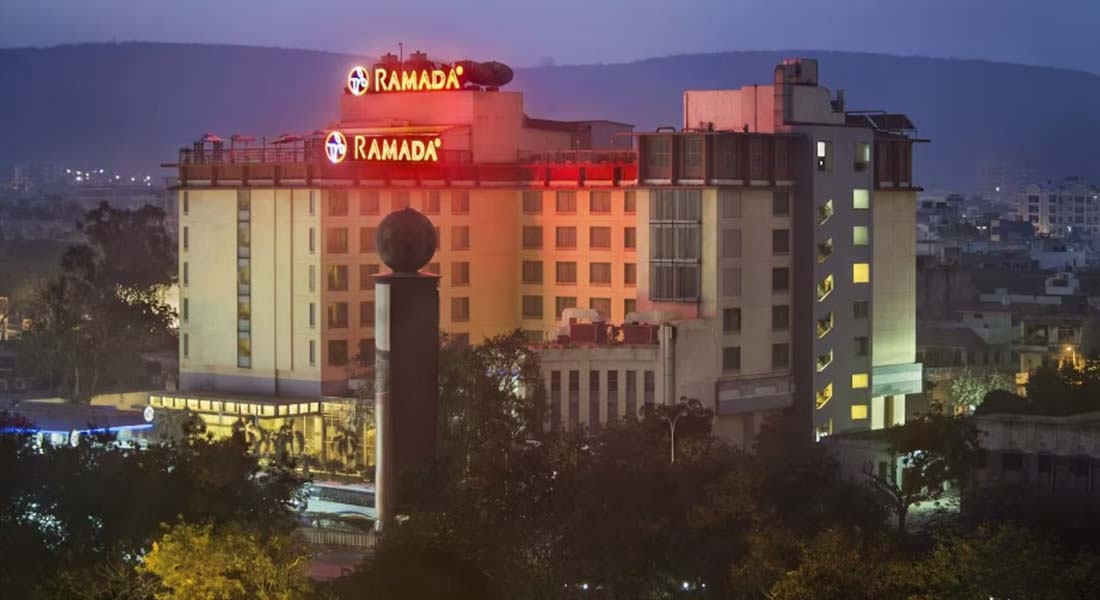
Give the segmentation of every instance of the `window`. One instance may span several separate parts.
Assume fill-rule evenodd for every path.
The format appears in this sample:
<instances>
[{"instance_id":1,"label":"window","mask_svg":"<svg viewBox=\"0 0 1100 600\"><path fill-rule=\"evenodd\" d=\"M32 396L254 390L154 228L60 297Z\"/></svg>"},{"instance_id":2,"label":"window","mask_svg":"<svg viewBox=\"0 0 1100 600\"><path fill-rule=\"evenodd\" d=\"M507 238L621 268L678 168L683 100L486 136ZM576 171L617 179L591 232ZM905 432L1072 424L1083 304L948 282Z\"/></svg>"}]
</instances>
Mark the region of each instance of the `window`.
<instances>
[{"instance_id":1,"label":"window","mask_svg":"<svg viewBox=\"0 0 1100 600\"><path fill-rule=\"evenodd\" d=\"M348 291L348 265L330 265L327 270L327 291Z\"/></svg>"},{"instance_id":2,"label":"window","mask_svg":"<svg viewBox=\"0 0 1100 600\"><path fill-rule=\"evenodd\" d=\"M734 308L726 308L722 310L723 330L724 333L736 333L741 331L741 308L736 307Z\"/></svg>"},{"instance_id":3,"label":"window","mask_svg":"<svg viewBox=\"0 0 1100 600\"><path fill-rule=\"evenodd\" d=\"M189 298L183 298L182 301L181 314L182 312L182 319L185 323L189 321Z\"/></svg>"},{"instance_id":4,"label":"window","mask_svg":"<svg viewBox=\"0 0 1100 600\"><path fill-rule=\"evenodd\" d=\"M682 146L682 164L686 171L697 171L702 165L704 140L702 136L685 136L681 138Z\"/></svg>"},{"instance_id":5,"label":"window","mask_svg":"<svg viewBox=\"0 0 1100 600\"><path fill-rule=\"evenodd\" d=\"M522 261L522 282L525 284L534 284L538 285L543 283L543 263L540 261Z\"/></svg>"},{"instance_id":6,"label":"window","mask_svg":"<svg viewBox=\"0 0 1100 600\"><path fill-rule=\"evenodd\" d=\"M437 190L430 190L425 193L423 203L424 214L429 215L438 215L440 212L441 199L440 201L441 192Z\"/></svg>"},{"instance_id":7,"label":"window","mask_svg":"<svg viewBox=\"0 0 1100 600\"><path fill-rule=\"evenodd\" d=\"M327 242L326 251L331 254L346 254L348 251L348 228L329 228L327 231Z\"/></svg>"},{"instance_id":8,"label":"window","mask_svg":"<svg viewBox=\"0 0 1100 600\"><path fill-rule=\"evenodd\" d=\"M543 300L542 296L524 295L522 298L522 315L524 318L543 319Z\"/></svg>"},{"instance_id":9,"label":"window","mask_svg":"<svg viewBox=\"0 0 1100 600\"><path fill-rule=\"evenodd\" d=\"M376 346L374 338L366 338L359 341L359 348L358 361L360 365L373 365L375 361Z\"/></svg>"},{"instance_id":10,"label":"window","mask_svg":"<svg viewBox=\"0 0 1100 600\"><path fill-rule=\"evenodd\" d=\"M816 158L817 170L824 172L832 171L833 167L833 143L830 141L816 141Z\"/></svg>"},{"instance_id":11,"label":"window","mask_svg":"<svg viewBox=\"0 0 1100 600\"><path fill-rule=\"evenodd\" d=\"M441 271L440 268L440 263L436 262L432 262L425 266L424 272L439 275Z\"/></svg>"},{"instance_id":12,"label":"window","mask_svg":"<svg viewBox=\"0 0 1100 600\"><path fill-rule=\"evenodd\" d=\"M785 369L789 367L790 359L789 343L776 343L772 345L772 369L774 370Z\"/></svg>"},{"instance_id":13,"label":"window","mask_svg":"<svg viewBox=\"0 0 1100 600\"><path fill-rule=\"evenodd\" d=\"M741 230L737 229L724 229L722 232L722 258L737 258L741 257L741 246L742 239L741 234Z\"/></svg>"},{"instance_id":14,"label":"window","mask_svg":"<svg viewBox=\"0 0 1100 600\"><path fill-rule=\"evenodd\" d=\"M589 210L590 214L611 214L611 192L607 190L598 190L596 191L591 191L589 197Z\"/></svg>"},{"instance_id":15,"label":"window","mask_svg":"<svg viewBox=\"0 0 1100 600\"><path fill-rule=\"evenodd\" d=\"M869 228L866 226L853 226L853 245L859 246L869 245Z\"/></svg>"},{"instance_id":16,"label":"window","mask_svg":"<svg viewBox=\"0 0 1100 600\"><path fill-rule=\"evenodd\" d=\"M380 265L376 264L363 264L359 266L359 290L373 290L375 287L375 280L374 276L380 272Z\"/></svg>"},{"instance_id":17,"label":"window","mask_svg":"<svg viewBox=\"0 0 1100 600\"><path fill-rule=\"evenodd\" d=\"M778 217L784 217L789 216L790 212L789 194L787 190L774 190L772 196L772 215Z\"/></svg>"},{"instance_id":18,"label":"window","mask_svg":"<svg viewBox=\"0 0 1100 600\"><path fill-rule=\"evenodd\" d=\"M862 210L870 209L870 201L869 190L865 189L853 189L853 209Z\"/></svg>"},{"instance_id":19,"label":"window","mask_svg":"<svg viewBox=\"0 0 1100 600\"><path fill-rule=\"evenodd\" d=\"M309 265L308 274L308 288L310 292L316 292L316 265Z\"/></svg>"},{"instance_id":20,"label":"window","mask_svg":"<svg viewBox=\"0 0 1100 600\"><path fill-rule=\"evenodd\" d=\"M247 368L251 367L251 338L249 333L245 332L238 332L238 367L243 368Z\"/></svg>"},{"instance_id":21,"label":"window","mask_svg":"<svg viewBox=\"0 0 1100 600\"><path fill-rule=\"evenodd\" d=\"M183 355L185 358L189 357L189 334L184 333L182 337Z\"/></svg>"},{"instance_id":22,"label":"window","mask_svg":"<svg viewBox=\"0 0 1100 600\"><path fill-rule=\"evenodd\" d=\"M789 317L790 311L788 305L776 305L772 307L772 331L783 331L789 329Z\"/></svg>"},{"instance_id":23,"label":"window","mask_svg":"<svg viewBox=\"0 0 1100 600\"><path fill-rule=\"evenodd\" d=\"M557 284L577 284L577 266L576 262L560 262L556 262L556 275L555 280Z\"/></svg>"},{"instance_id":24,"label":"window","mask_svg":"<svg viewBox=\"0 0 1100 600\"><path fill-rule=\"evenodd\" d=\"M868 406L865 404L860 404L856 405L852 405L850 411L851 409L851 420L866 420L868 417Z\"/></svg>"},{"instance_id":25,"label":"window","mask_svg":"<svg viewBox=\"0 0 1100 600\"><path fill-rule=\"evenodd\" d=\"M527 190L522 192L522 210L524 214L542 214L542 192L535 190Z\"/></svg>"},{"instance_id":26,"label":"window","mask_svg":"<svg viewBox=\"0 0 1100 600\"><path fill-rule=\"evenodd\" d=\"M561 395L562 388L561 379L561 371L551 371L550 378L550 386L551 426L558 429L561 425L562 414Z\"/></svg>"},{"instance_id":27,"label":"window","mask_svg":"<svg viewBox=\"0 0 1100 600\"><path fill-rule=\"evenodd\" d=\"M469 191L462 190L464 191L451 191L451 215L468 215L470 211L470 195Z\"/></svg>"},{"instance_id":28,"label":"window","mask_svg":"<svg viewBox=\"0 0 1100 600\"><path fill-rule=\"evenodd\" d=\"M327 326L330 328L348 328L348 304L345 302L328 303L327 316Z\"/></svg>"},{"instance_id":29,"label":"window","mask_svg":"<svg viewBox=\"0 0 1100 600\"><path fill-rule=\"evenodd\" d=\"M345 366L348 362L348 344L347 340L330 340L327 345L328 353L327 365L331 366Z\"/></svg>"},{"instance_id":30,"label":"window","mask_svg":"<svg viewBox=\"0 0 1100 600\"><path fill-rule=\"evenodd\" d=\"M854 170L858 172L866 171L868 169L871 159L871 145L867 142L856 142L854 149Z\"/></svg>"},{"instance_id":31,"label":"window","mask_svg":"<svg viewBox=\"0 0 1100 600\"><path fill-rule=\"evenodd\" d=\"M314 216L316 212L316 200L317 190L310 190L308 198L308 211L310 216Z\"/></svg>"},{"instance_id":32,"label":"window","mask_svg":"<svg viewBox=\"0 0 1100 600\"><path fill-rule=\"evenodd\" d=\"M599 227L590 227L590 232L589 247L593 249L611 249L611 228L601 226Z\"/></svg>"},{"instance_id":33,"label":"window","mask_svg":"<svg viewBox=\"0 0 1100 600\"><path fill-rule=\"evenodd\" d=\"M380 195L378 190L360 190L360 215L380 215Z\"/></svg>"},{"instance_id":34,"label":"window","mask_svg":"<svg viewBox=\"0 0 1100 600\"><path fill-rule=\"evenodd\" d=\"M624 248L628 250L632 250L636 249L636 227L626 227L624 230Z\"/></svg>"},{"instance_id":35,"label":"window","mask_svg":"<svg viewBox=\"0 0 1100 600\"><path fill-rule=\"evenodd\" d=\"M741 367L741 349L737 346L730 347L724 347L722 351L722 367L723 371L732 372L739 371Z\"/></svg>"},{"instance_id":36,"label":"window","mask_svg":"<svg viewBox=\"0 0 1100 600\"><path fill-rule=\"evenodd\" d=\"M590 264L590 273L589 284L594 285L607 286L611 285L611 264L602 262L598 263L594 262Z\"/></svg>"},{"instance_id":37,"label":"window","mask_svg":"<svg viewBox=\"0 0 1100 600\"><path fill-rule=\"evenodd\" d=\"M624 286L629 287L636 287L637 271L635 263L624 263Z\"/></svg>"},{"instance_id":38,"label":"window","mask_svg":"<svg viewBox=\"0 0 1100 600\"><path fill-rule=\"evenodd\" d=\"M451 249L456 251L469 250L470 248L470 230L469 226L452 226L451 231L452 240L451 241Z\"/></svg>"},{"instance_id":39,"label":"window","mask_svg":"<svg viewBox=\"0 0 1100 600\"><path fill-rule=\"evenodd\" d=\"M833 350L829 349L825 353L821 354L816 357L815 367L817 372L822 372L833 362L834 356Z\"/></svg>"},{"instance_id":40,"label":"window","mask_svg":"<svg viewBox=\"0 0 1100 600\"><path fill-rule=\"evenodd\" d=\"M524 226L522 232L523 244L523 248L528 249L542 249L542 226Z\"/></svg>"},{"instance_id":41,"label":"window","mask_svg":"<svg viewBox=\"0 0 1100 600\"><path fill-rule=\"evenodd\" d=\"M609 423L616 420L618 416L618 378L619 372L613 369L607 371L607 391L606 418Z\"/></svg>"},{"instance_id":42,"label":"window","mask_svg":"<svg viewBox=\"0 0 1100 600\"><path fill-rule=\"evenodd\" d=\"M722 218L740 218L742 214L742 207L740 191L725 189L720 189L718 193L718 200Z\"/></svg>"},{"instance_id":43,"label":"window","mask_svg":"<svg viewBox=\"0 0 1100 600\"><path fill-rule=\"evenodd\" d=\"M331 217L348 215L348 190L331 190L328 195L327 211L327 215Z\"/></svg>"},{"instance_id":44,"label":"window","mask_svg":"<svg viewBox=\"0 0 1100 600\"><path fill-rule=\"evenodd\" d=\"M854 263L852 269L852 280L854 284L868 283L870 278L870 268L868 263Z\"/></svg>"},{"instance_id":45,"label":"window","mask_svg":"<svg viewBox=\"0 0 1100 600\"><path fill-rule=\"evenodd\" d=\"M832 238L828 238L826 241L818 244L818 253L817 260L820 264L824 262L834 253L834 246Z\"/></svg>"},{"instance_id":46,"label":"window","mask_svg":"<svg viewBox=\"0 0 1100 600\"><path fill-rule=\"evenodd\" d=\"M589 308L593 309L599 312L602 317L610 321L611 313L611 298L589 298Z\"/></svg>"},{"instance_id":47,"label":"window","mask_svg":"<svg viewBox=\"0 0 1100 600\"><path fill-rule=\"evenodd\" d=\"M555 247L559 249L569 249L576 248L577 244L577 234L576 227L566 227L560 226L555 228L555 234L556 240Z\"/></svg>"},{"instance_id":48,"label":"window","mask_svg":"<svg viewBox=\"0 0 1100 600\"><path fill-rule=\"evenodd\" d=\"M456 297L451 299L451 318L452 322L467 322L470 318L470 302L468 297Z\"/></svg>"},{"instance_id":49,"label":"window","mask_svg":"<svg viewBox=\"0 0 1100 600\"><path fill-rule=\"evenodd\" d=\"M599 412L600 406L600 371L596 370L590 370L588 375L589 387L589 413L588 424L590 429L597 430L600 422Z\"/></svg>"},{"instance_id":50,"label":"window","mask_svg":"<svg viewBox=\"0 0 1100 600\"><path fill-rule=\"evenodd\" d=\"M568 421L569 429L576 429L579 424L579 406L580 402L579 398L580 394L579 371L570 369L568 379Z\"/></svg>"},{"instance_id":51,"label":"window","mask_svg":"<svg viewBox=\"0 0 1100 600\"><path fill-rule=\"evenodd\" d=\"M367 326L373 326L375 323L375 305L373 301L361 301L359 304L359 316L360 326L366 327Z\"/></svg>"},{"instance_id":52,"label":"window","mask_svg":"<svg viewBox=\"0 0 1100 600\"><path fill-rule=\"evenodd\" d=\"M789 254L790 250L790 233L788 229L776 229L772 231L772 249L773 255L782 255Z\"/></svg>"},{"instance_id":53,"label":"window","mask_svg":"<svg viewBox=\"0 0 1100 600\"><path fill-rule=\"evenodd\" d=\"M825 316L818 319L816 326L816 332L818 339L822 338L826 335L833 329L835 322L834 314L832 312L828 312Z\"/></svg>"},{"instance_id":54,"label":"window","mask_svg":"<svg viewBox=\"0 0 1100 600\"><path fill-rule=\"evenodd\" d=\"M655 169L668 169L671 165L671 137L664 137L653 136L646 137L643 146L645 152L646 166Z\"/></svg>"},{"instance_id":55,"label":"window","mask_svg":"<svg viewBox=\"0 0 1100 600\"><path fill-rule=\"evenodd\" d=\"M869 301L857 301L853 303L853 315L854 319L867 319L869 316Z\"/></svg>"},{"instance_id":56,"label":"window","mask_svg":"<svg viewBox=\"0 0 1100 600\"><path fill-rule=\"evenodd\" d=\"M815 397L815 407L820 410L826 406L833 396L833 383L829 383L817 391Z\"/></svg>"},{"instance_id":57,"label":"window","mask_svg":"<svg viewBox=\"0 0 1100 600\"><path fill-rule=\"evenodd\" d=\"M410 207L410 192L407 190L397 190L392 192L391 193L391 212L395 212Z\"/></svg>"},{"instance_id":58,"label":"window","mask_svg":"<svg viewBox=\"0 0 1100 600\"><path fill-rule=\"evenodd\" d=\"M373 227L360 227L360 253L373 253L377 252L376 241L377 228Z\"/></svg>"},{"instance_id":59,"label":"window","mask_svg":"<svg viewBox=\"0 0 1100 600\"><path fill-rule=\"evenodd\" d=\"M650 300L659 301L691 302L698 300L700 284L699 262L701 253L701 194L699 190L653 190L650 197L651 249Z\"/></svg>"},{"instance_id":60,"label":"window","mask_svg":"<svg viewBox=\"0 0 1100 600\"><path fill-rule=\"evenodd\" d=\"M577 209L576 206L576 191L568 190L560 190L556 192L556 214L575 214Z\"/></svg>"},{"instance_id":61,"label":"window","mask_svg":"<svg viewBox=\"0 0 1100 600\"><path fill-rule=\"evenodd\" d=\"M555 297L555 318L560 317L564 310L568 308L575 308L577 305L577 301L576 297Z\"/></svg>"},{"instance_id":62,"label":"window","mask_svg":"<svg viewBox=\"0 0 1100 600\"><path fill-rule=\"evenodd\" d=\"M183 194L183 213L185 216L189 214L189 192L184 190Z\"/></svg>"},{"instance_id":63,"label":"window","mask_svg":"<svg viewBox=\"0 0 1100 600\"><path fill-rule=\"evenodd\" d=\"M182 238L182 246L185 251L189 249L189 227L184 226L182 232L183 233Z\"/></svg>"},{"instance_id":64,"label":"window","mask_svg":"<svg viewBox=\"0 0 1100 600\"><path fill-rule=\"evenodd\" d=\"M869 387L869 375L866 373L854 373L851 377L852 389L863 389Z\"/></svg>"},{"instance_id":65,"label":"window","mask_svg":"<svg viewBox=\"0 0 1100 600\"><path fill-rule=\"evenodd\" d=\"M624 214L636 214L636 192L633 190L628 190L624 192Z\"/></svg>"},{"instance_id":66,"label":"window","mask_svg":"<svg viewBox=\"0 0 1100 600\"><path fill-rule=\"evenodd\" d=\"M182 266L182 282L185 287L189 285L189 262L184 262Z\"/></svg>"},{"instance_id":67,"label":"window","mask_svg":"<svg viewBox=\"0 0 1100 600\"><path fill-rule=\"evenodd\" d=\"M454 287L459 287L468 286L470 283L470 262L454 262L451 266L451 285Z\"/></svg>"},{"instance_id":68,"label":"window","mask_svg":"<svg viewBox=\"0 0 1100 600\"><path fill-rule=\"evenodd\" d=\"M722 268L722 295L729 297L736 297L741 295L741 269L737 267Z\"/></svg>"},{"instance_id":69,"label":"window","mask_svg":"<svg viewBox=\"0 0 1100 600\"><path fill-rule=\"evenodd\" d=\"M772 291L775 293L786 293L789 289L789 268L785 267L772 268Z\"/></svg>"},{"instance_id":70,"label":"window","mask_svg":"<svg viewBox=\"0 0 1100 600\"><path fill-rule=\"evenodd\" d=\"M853 355L856 357L866 357L869 353L869 338L865 336L861 336L853 338Z\"/></svg>"},{"instance_id":71,"label":"window","mask_svg":"<svg viewBox=\"0 0 1100 600\"><path fill-rule=\"evenodd\" d=\"M632 298L624 299L624 319L629 315L636 312L637 304L636 299Z\"/></svg>"}]
</instances>

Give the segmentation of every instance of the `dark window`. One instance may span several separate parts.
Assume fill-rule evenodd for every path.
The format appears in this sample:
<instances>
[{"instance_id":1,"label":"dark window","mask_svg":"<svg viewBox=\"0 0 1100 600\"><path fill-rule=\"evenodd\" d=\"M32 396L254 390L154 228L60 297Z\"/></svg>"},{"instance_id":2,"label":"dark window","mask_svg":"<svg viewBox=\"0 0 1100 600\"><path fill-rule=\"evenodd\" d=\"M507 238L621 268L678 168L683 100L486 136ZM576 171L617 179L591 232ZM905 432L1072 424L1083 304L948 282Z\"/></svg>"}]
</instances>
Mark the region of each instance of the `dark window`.
<instances>
[{"instance_id":1,"label":"dark window","mask_svg":"<svg viewBox=\"0 0 1100 600\"><path fill-rule=\"evenodd\" d=\"M451 194L451 215L467 215L470 211L470 195L469 191L453 191Z\"/></svg>"},{"instance_id":2,"label":"dark window","mask_svg":"<svg viewBox=\"0 0 1100 600\"><path fill-rule=\"evenodd\" d=\"M375 323L375 305L373 301L360 301L360 326L373 326Z\"/></svg>"},{"instance_id":3,"label":"dark window","mask_svg":"<svg viewBox=\"0 0 1100 600\"><path fill-rule=\"evenodd\" d=\"M790 353L789 348L789 344L785 343L777 343L772 345L772 365L773 369L785 369L789 367L789 357Z\"/></svg>"},{"instance_id":4,"label":"dark window","mask_svg":"<svg viewBox=\"0 0 1100 600\"><path fill-rule=\"evenodd\" d=\"M772 307L772 331L781 331L789 329L789 305L776 305Z\"/></svg>"},{"instance_id":5,"label":"dark window","mask_svg":"<svg viewBox=\"0 0 1100 600\"><path fill-rule=\"evenodd\" d=\"M330 366L345 366L348 362L348 344L347 340L330 340L327 345L328 351L327 364Z\"/></svg>"},{"instance_id":6,"label":"dark window","mask_svg":"<svg viewBox=\"0 0 1100 600\"><path fill-rule=\"evenodd\" d=\"M378 215L380 212L380 207L379 194L378 190L360 190L360 215Z\"/></svg>"},{"instance_id":7,"label":"dark window","mask_svg":"<svg viewBox=\"0 0 1100 600\"><path fill-rule=\"evenodd\" d=\"M348 327L348 304L345 302L328 303L327 316L327 324L330 329L340 329Z\"/></svg>"},{"instance_id":8,"label":"dark window","mask_svg":"<svg viewBox=\"0 0 1100 600\"><path fill-rule=\"evenodd\" d=\"M542 191L528 190L522 193L522 209L524 214L542 214Z\"/></svg>"},{"instance_id":9,"label":"dark window","mask_svg":"<svg viewBox=\"0 0 1100 600\"><path fill-rule=\"evenodd\" d=\"M348 252L348 228L329 228L327 231L327 241L326 249L328 253L337 254L344 254Z\"/></svg>"},{"instance_id":10,"label":"dark window","mask_svg":"<svg viewBox=\"0 0 1100 600\"><path fill-rule=\"evenodd\" d=\"M594 262L590 264L590 274L589 283L592 285L606 286L611 284L611 263Z\"/></svg>"},{"instance_id":11,"label":"dark window","mask_svg":"<svg viewBox=\"0 0 1100 600\"><path fill-rule=\"evenodd\" d=\"M462 287L469 286L470 282L470 262L454 262L451 266L451 283L453 287Z\"/></svg>"},{"instance_id":12,"label":"dark window","mask_svg":"<svg viewBox=\"0 0 1100 600\"><path fill-rule=\"evenodd\" d=\"M467 297L456 297L451 299L451 318L452 322L467 322L470 318L470 299Z\"/></svg>"},{"instance_id":13,"label":"dark window","mask_svg":"<svg viewBox=\"0 0 1100 600\"><path fill-rule=\"evenodd\" d=\"M330 265L327 270L327 291L346 291L349 289L348 278L348 265Z\"/></svg>"},{"instance_id":14,"label":"dark window","mask_svg":"<svg viewBox=\"0 0 1100 600\"><path fill-rule=\"evenodd\" d=\"M543 318L543 300L542 296L524 295L522 298L522 316L525 318L535 318L539 319Z\"/></svg>"},{"instance_id":15,"label":"dark window","mask_svg":"<svg viewBox=\"0 0 1100 600\"><path fill-rule=\"evenodd\" d=\"M773 268L772 273L772 292L787 292L789 289L789 281L790 277L789 272L789 268L784 267L780 268Z\"/></svg>"},{"instance_id":16,"label":"dark window","mask_svg":"<svg viewBox=\"0 0 1100 600\"><path fill-rule=\"evenodd\" d=\"M740 332L741 328L741 308L725 308L723 311L723 332L730 333Z\"/></svg>"},{"instance_id":17,"label":"dark window","mask_svg":"<svg viewBox=\"0 0 1100 600\"><path fill-rule=\"evenodd\" d=\"M522 261L522 282L525 284L543 284L543 263L540 261Z\"/></svg>"},{"instance_id":18,"label":"dark window","mask_svg":"<svg viewBox=\"0 0 1100 600\"><path fill-rule=\"evenodd\" d=\"M607 190L590 191L589 202L589 212L592 214L611 214L611 192Z\"/></svg>"},{"instance_id":19,"label":"dark window","mask_svg":"<svg viewBox=\"0 0 1100 600\"><path fill-rule=\"evenodd\" d=\"M785 190L773 190L772 205L772 212L773 216L789 216L790 212L789 193Z\"/></svg>"},{"instance_id":20,"label":"dark window","mask_svg":"<svg viewBox=\"0 0 1100 600\"><path fill-rule=\"evenodd\" d=\"M576 262L556 262L556 274L555 281L559 284L577 284L577 266Z\"/></svg>"},{"instance_id":21,"label":"dark window","mask_svg":"<svg viewBox=\"0 0 1100 600\"><path fill-rule=\"evenodd\" d=\"M853 317L856 319L867 319L869 316L869 301L857 301L853 303Z\"/></svg>"},{"instance_id":22,"label":"dark window","mask_svg":"<svg viewBox=\"0 0 1100 600\"><path fill-rule=\"evenodd\" d=\"M377 229L373 227L360 227L360 253L376 253L376 235Z\"/></svg>"},{"instance_id":23,"label":"dark window","mask_svg":"<svg viewBox=\"0 0 1100 600\"><path fill-rule=\"evenodd\" d=\"M327 215L331 217L334 216L348 216L348 194L347 190L333 190L329 192L327 210Z\"/></svg>"},{"instance_id":24,"label":"dark window","mask_svg":"<svg viewBox=\"0 0 1100 600\"><path fill-rule=\"evenodd\" d=\"M741 348L736 346L722 348L722 367L724 371L739 371L741 367Z\"/></svg>"},{"instance_id":25,"label":"dark window","mask_svg":"<svg viewBox=\"0 0 1100 600\"><path fill-rule=\"evenodd\" d=\"M790 250L790 232L786 229L777 229L772 231L772 248L773 254L789 254Z\"/></svg>"},{"instance_id":26,"label":"dark window","mask_svg":"<svg viewBox=\"0 0 1100 600\"><path fill-rule=\"evenodd\" d=\"M523 237L523 248L528 249L538 249L542 248L542 226L524 226L522 231Z\"/></svg>"},{"instance_id":27,"label":"dark window","mask_svg":"<svg viewBox=\"0 0 1100 600\"><path fill-rule=\"evenodd\" d=\"M576 297L555 297L555 317L560 317L565 309L570 308L575 308L577 305L577 301Z\"/></svg>"},{"instance_id":28,"label":"dark window","mask_svg":"<svg viewBox=\"0 0 1100 600\"><path fill-rule=\"evenodd\" d=\"M359 290L371 290L375 288L375 280L374 275L379 274L380 266L377 264L363 264L359 266L360 283Z\"/></svg>"},{"instance_id":29,"label":"dark window","mask_svg":"<svg viewBox=\"0 0 1100 600\"><path fill-rule=\"evenodd\" d=\"M556 194L556 213L561 214L572 214L576 213L576 191L568 190L559 190Z\"/></svg>"}]
</instances>

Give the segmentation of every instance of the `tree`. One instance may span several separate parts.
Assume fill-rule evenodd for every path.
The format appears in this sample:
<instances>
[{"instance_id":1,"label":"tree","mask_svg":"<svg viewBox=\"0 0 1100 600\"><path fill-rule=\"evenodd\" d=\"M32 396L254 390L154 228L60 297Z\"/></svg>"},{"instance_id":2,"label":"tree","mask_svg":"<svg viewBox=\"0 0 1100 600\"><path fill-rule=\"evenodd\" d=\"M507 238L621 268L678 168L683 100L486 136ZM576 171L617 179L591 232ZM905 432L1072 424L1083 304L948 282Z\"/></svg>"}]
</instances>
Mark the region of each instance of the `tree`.
<instances>
[{"instance_id":1,"label":"tree","mask_svg":"<svg viewBox=\"0 0 1100 600\"><path fill-rule=\"evenodd\" d=\"M710 436L714 415L713 410L704 408L699 400L682 397L677 404L667 405L645 405L642 410L643 423L655 437L663 439L668 434L670 457L670 462L675 462L677 439L705 438Z\"/></svg>"},{"instance_id":2,"label":"tree","mask_svg":"<svg viewBox=\"0 0 1100 600\"><path fill-rule=\"evenodd\" d=\"M873 488L880 492L897 517L898 533L907 534L907 517L912 505L923 502L938 502L946 495L949 485L964 490L976 461L978 446L978 431L967 417L946 415L935 406L928 414L911 420L904 425L883 430L889 445L888 450L893 464L900 464L901 472L878 473L868 465L865 474Z\"/></svg>"},{"instance_id":3,"label":"tree","mask_svg":"<svg viewBox=\"0 0 1100 600\"><path fill-rule=\"evenodd\" d=\"M801 544L800 559L797 567L782 574L766 596L770 600L875 600L887 598L905 598L913 584L911 576L897 558L897 551L886 541L879 538L864 540L845 532L829 529L810 541Z\"/></svg>"},{"instance_id":4,"label":"tree","mask_svg":"<svg viewBox=\"0 0 1100 600\"><path fill-rule=\"evenodd\" d=\"M156 264L164 257L141 254L139 250L166 252L172 258L171 248L162 249L164 239L168 239L161 225L142 211L140 217L129 211L115 211L102 204L99 209L90 212L84 227L91 244L71 247L61 259L61 273L38 286L31 303L31 327L20 339L20 359L26 369L54 383L74 402L86 401L101 388L105 376L118 380L140 379L144 374L142 353L172 346L174 311L162 301L163 274L153 275L141 260Z\"/></svg>"},{"instance_id":5,"label":"tree","mask_svg":"<svg viewBox=\"0 0 1100 600\"><path fill-rule=\"evenodd\" d=\"M259 534L235 523L221 525L180 523L167 528L144 557L138 570L155 576L161 582L155 596L159 600L293 600L311 598L311 586L305 572L309 557L291 537L285 534Z\"/></svg>"},{"instance_id":6,"label":"tree","mask_svg":"<svg viewBox=\"0 0 1100 600\"><path fill-rule=\"evenodd\" d=\"M982 373L977 373L970 369L966 369L950 381L950 391L955 402L963 408L980 406L986 395L995 390L1011 391L1016 387L1003 372Z\"/></svg>"},{"instance_id":7,"label":"tree","mask_svg":"<svg viewBox=\"0 0 1100 600\"><path fill-rule=\"evenodd\" d=\"M177 266L174 242L166 226L166 215L161 208L147 205L135 210L112 208L107 202L102 202L94 209L88 212L77 225L79 230L85 234L89 247L95 251L99 275L105 283L127 289L146 290L161 288L175 282Z\"/></svg>"}]
</instances>

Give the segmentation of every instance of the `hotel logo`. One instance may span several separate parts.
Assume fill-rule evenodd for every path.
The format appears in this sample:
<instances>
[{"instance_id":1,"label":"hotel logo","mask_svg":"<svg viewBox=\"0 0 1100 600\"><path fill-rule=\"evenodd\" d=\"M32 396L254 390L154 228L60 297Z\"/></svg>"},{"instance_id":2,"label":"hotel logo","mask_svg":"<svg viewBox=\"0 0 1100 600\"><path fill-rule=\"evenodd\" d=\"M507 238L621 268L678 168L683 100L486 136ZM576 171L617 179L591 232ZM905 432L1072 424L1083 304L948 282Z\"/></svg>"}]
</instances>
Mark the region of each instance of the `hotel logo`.
<instances>
[{"instance_id":1,"label":"hotel logo","mask_svg":"<svg viewBox=\"0 0 1100 600\"><path fill-rule=\"evenodd\" d=\"M362 96L369 90L369 77L367 69L361 66L355 66L349 73L347 83L348 90L355 96Z\"/></svg>"},{"instance_id":2,"label":"hotel logo","mask_svg":"<svg viewBox=\"0 0 1100 600\"><path fill-rule=\"evenodd\" d=\"M333 131L328 134L325 143L325 149L326 155L329 161L334 164L339 164L344 160L347 154L348 146L346 137L340 131Z\"/></svg>"}]
</instances>

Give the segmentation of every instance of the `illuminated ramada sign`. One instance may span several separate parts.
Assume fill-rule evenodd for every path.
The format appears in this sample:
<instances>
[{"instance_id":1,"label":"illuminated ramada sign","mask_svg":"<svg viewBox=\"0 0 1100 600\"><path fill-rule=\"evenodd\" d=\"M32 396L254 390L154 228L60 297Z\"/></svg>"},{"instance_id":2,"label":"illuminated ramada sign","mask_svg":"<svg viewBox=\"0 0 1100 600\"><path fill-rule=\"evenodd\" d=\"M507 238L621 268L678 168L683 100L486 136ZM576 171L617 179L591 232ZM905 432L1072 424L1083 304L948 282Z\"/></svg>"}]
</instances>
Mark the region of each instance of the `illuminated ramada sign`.
<instances>
[{"instance_id":1,"label":"illuminated ramada sign","mask_svg":"<svg viewBox=\"0 0 1100 600\"><path fill-rule=\"evenodd\" d=\"M438 151L442 144L441 138L436 135L406 136L396 136L353 134L350 139L340 131L331 131L325 139L325 151L327 159L334 164L342 163L345 159L360 162L439 162L439 155Z\"/></svg>"},{"instance_id":2,"label":"illuminated ramada sign","mask_svg":"<svg viewBox=\"0 0 1100 600\"><path fill-rule=\"evenodd\" d=\"M369 92L433 91L458 90L463 89L464 79L464 69L461 64L444 69L436 68L415 70L401 70L377 67L371 72L363 66L356 66L348 73L347 88L354 96L361 96Z\"/></svg>"}]
</instances>

